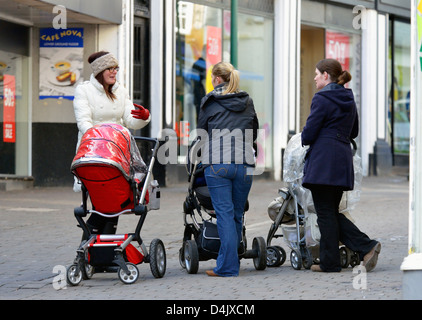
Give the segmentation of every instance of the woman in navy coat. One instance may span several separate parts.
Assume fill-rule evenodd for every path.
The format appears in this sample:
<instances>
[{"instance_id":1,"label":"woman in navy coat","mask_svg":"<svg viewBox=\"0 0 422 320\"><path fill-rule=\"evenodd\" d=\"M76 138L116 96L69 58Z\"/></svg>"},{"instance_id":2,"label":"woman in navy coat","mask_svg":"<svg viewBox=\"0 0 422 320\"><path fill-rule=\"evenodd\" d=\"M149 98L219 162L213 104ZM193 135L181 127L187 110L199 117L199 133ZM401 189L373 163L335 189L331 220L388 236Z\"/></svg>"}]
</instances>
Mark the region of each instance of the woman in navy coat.
<instances>
[{"instance_id":1,"label":"woman in navy coat","mask_svg":"<svg viewBox=\"0 0 422 320\"><path fill-rule=\"evenodd\" d=\"M351 146L351 140L357 137L359 130L358 114L352 90L344 87L352 78L348 71L343 71L340 63L333 59L325 59L317 63L315 80L318 91L313 98L311 106L311 111L301 135L302 139L302 145L309 145L304 168L303 186L311 191L318 218L317 222L321 233L320 248L320 264L311 266L312 271L341 272L339 241L350 249L358 253L367 271L371 270L375 267L381 247L380 243L371 239L363 233L348 219L344 215L339 213L339 205L344 191L353 190L354 186L354 179L353 158Z\"/></svg>"}]
</instances>

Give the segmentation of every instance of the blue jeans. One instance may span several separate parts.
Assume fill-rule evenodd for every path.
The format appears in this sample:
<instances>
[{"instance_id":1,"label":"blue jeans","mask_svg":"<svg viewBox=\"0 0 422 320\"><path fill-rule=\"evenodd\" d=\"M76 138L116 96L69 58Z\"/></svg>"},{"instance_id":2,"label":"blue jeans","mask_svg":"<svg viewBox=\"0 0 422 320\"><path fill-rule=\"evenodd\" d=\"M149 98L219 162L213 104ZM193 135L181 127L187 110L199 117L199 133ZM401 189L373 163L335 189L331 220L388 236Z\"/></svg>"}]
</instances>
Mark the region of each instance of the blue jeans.
<instances>
[{"instance_id":1,"label":"blue jeans","mask_svg":"<svg viewBox=\"0 0 422 320\"><path fill-rule=\"evenodd\" d=\"M245 206L252 183L252 175L248 175L247 170L248 166L241 164L214 164L205 168L205 176L212 202L217 218L217 227L221 243L220 249L217 259L217 265L214 271L217 275L224 276L237 276L239 273L239 267L238 248L242 238L243 216Z\"/></svg>"}]
</instances>

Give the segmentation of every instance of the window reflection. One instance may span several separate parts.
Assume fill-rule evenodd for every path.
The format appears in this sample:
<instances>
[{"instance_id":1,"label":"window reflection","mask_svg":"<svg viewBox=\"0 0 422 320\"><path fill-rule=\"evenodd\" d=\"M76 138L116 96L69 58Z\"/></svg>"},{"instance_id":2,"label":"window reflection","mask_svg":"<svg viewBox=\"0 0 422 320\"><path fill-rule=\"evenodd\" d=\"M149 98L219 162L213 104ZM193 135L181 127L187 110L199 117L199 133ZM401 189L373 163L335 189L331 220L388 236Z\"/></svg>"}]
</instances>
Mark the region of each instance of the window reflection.
<instances>
[{"instance_id":1,"label":"window reflection","mask_svg":"<svg viewBox=\"0 0 422 320\"><path fill-rule=\"evenodd\" d=\"M390 43L389 62L389 66L391 70L389 80L390 95L389 96L389 109L388 116L390 133L392 137L394 154L409 154L410 124L410 61L408 58L410 55L410 24L398 21L393 21L390 32L391 36Z\"/></svg>"},{"instance_id":2,"label":"window reflection","mask_svg":"<svg viewBox=\"0 0 422 320\"><path fill-rule=\"evenodd\" d=\"M189 135L196 127L200 101L205 94L213 90L211 83L211 74L212 66L221 61L230 62L231 18L230 11L184 1L177 1L176 35L176 103L174 113L174 128L177 133L179 150L179 162L184 161L189 143ZM247 14L239 13L238 18L239 39L238 44L238 69L240 73L240 88L248 92L253 99L260 123L260 128L265 130L264 140L259 144L260 150L258 162L261 166L272 167L272 148L273 88L273 19Z\"/></svg>"},{"instance_id":3,"label":"window reflection","mask_svg":"<svg viewBox=\"0 0 422 320\"><path fill-rule=\"evenodd\" d=\"M212 90L210 72L213 65L221 60L222 10L188 2L178 1L177 5L176 36L176 99L174 129L178 135L179 157L180 162L183 162L189 143L189 138L190 132L196 128L200 102L206 92Z\"/></svg>"},{"instance_id":4,"label":"window reflection","mask_svg":"<svg viewBox=\"0 0 422 320\"><path fill-rule=\"evenodd\" d=\"M1 128L0 141L0 174L23 175L28 175L28 106L27 108L28 99L27 95L23 95L26 89L27 82L23 81L27 78L28 67L26 58L18 54L0 50L0 124Z\"/></svg>"}]
</instances>

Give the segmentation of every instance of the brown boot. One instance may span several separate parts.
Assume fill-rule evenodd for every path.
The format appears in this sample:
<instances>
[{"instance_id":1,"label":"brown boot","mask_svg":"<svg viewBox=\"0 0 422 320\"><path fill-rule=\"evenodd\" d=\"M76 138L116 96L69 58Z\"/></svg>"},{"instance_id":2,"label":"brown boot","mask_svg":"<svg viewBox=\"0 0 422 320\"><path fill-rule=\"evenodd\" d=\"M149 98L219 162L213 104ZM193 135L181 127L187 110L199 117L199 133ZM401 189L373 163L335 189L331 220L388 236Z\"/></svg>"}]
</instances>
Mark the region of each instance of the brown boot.
<instances>
[{"instance_id":1,"label":"brown boot","mask_svg":"<svg viewBox=\"0 0 422 320\"><path fill-rule=\"evenodd\" d=\"M374 269L377 263L379 252L380 254L381 248L381 243L377 242L377 244L364 256L362 264L366 269L367 273L368 272Z\"/></svg>"},{"instance_id":2,"label":"brown boot","mask_svg":"<svg viewBox=\"0 0 422 320\"><path fill-rule=\"evenodd\" d=\"M315 264L317 265L312 265L310 269L312 270L310 271L317 272L323 272L323 271L320 266L321 265Z\"/></svg>"},{"instance_id":3,"label":"brown boot","mask_svg":"<svg viewBox=\"0 0 422 320\"><path fill-rule=\"evenodd\" d=\"M220 276L218 275L212 270L206 270L206 274L209 276L218 277Z\"/></svg>"}]
</instances>

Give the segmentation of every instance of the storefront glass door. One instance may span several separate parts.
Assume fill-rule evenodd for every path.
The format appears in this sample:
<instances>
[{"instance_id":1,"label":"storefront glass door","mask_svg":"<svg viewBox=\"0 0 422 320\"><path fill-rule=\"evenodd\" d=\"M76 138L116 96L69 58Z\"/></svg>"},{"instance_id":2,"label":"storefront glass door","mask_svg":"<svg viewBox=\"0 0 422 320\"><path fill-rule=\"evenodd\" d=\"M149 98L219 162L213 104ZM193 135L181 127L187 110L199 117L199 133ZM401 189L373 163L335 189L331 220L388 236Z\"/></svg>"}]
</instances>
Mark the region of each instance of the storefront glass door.
<instances>
[{"instance_id":1,"label":"storefront glass door","mask_svg":"<svg viewBox=\"0 0 422 320\"><path fill-rule=\"evenodd\" d=\"M29 150L28 123L28 81L28 58L21 55L0 50L0 124L2 129L0 136L0 175L13 175L26 176L30 174L29 169Z\"/></svg>"},{"instance_id":2,"label":"storefront glass door","mask_svg":"<svg viewBox=\"0 0 422 320\"><path fill-rule=\"evenodd\" d=\"M221 61L230 62L231 14L229 10L224 10L224 6L218 7L203 5L185 1L177 1L176 34L176 97L174 128L177 134L178 142L179 162L183 162L186 158L190 134L196 128L199 111L200 101L205 94L213 90L211 79L212 66ZM238 45L238 69L240 73L240 89L249 93L253 100L263 134L260 137L258 164L267 168L272 168L272 156L273 98L273 19L261 16L241 12L238 16L238 28L239 32Z\"/></svg>"},{"instance_id":3,"label":"storefront glass door","mask_svg":"<svg viewBox=\"0 0 422 320\"><path fill-rule=\"evenodd\" d=\"M392 20L390 27L390 41L389 64L390 75L389 78L389 93L388 127L390 134L394 158L394 164L397 165L403 164L400 162L407 161L403 157L407 158L409 154L410 124L410 76L410 23Z\"/></svg>"}]
</instances>

